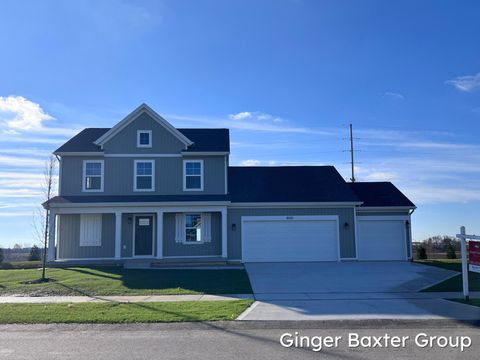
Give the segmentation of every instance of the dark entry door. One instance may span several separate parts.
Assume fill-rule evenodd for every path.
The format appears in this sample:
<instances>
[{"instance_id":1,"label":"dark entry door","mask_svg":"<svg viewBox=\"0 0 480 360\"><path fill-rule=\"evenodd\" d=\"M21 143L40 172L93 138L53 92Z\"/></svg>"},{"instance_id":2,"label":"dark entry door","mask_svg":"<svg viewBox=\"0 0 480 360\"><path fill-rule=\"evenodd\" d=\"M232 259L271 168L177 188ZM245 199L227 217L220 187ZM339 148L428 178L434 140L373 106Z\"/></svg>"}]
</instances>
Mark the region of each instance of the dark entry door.
<instances>
[{"instance_id":1,"label":"dark entry door","mask_svg":"<svg viewBox=\"0 0 480 360\"><path fill-rule=\"evenodd\" d=\"M152 215L147 215L143 216L135 216L135 247L134 256L149 256L153 255L153 220L154 220Z\"/></svg>"}]
</instances>

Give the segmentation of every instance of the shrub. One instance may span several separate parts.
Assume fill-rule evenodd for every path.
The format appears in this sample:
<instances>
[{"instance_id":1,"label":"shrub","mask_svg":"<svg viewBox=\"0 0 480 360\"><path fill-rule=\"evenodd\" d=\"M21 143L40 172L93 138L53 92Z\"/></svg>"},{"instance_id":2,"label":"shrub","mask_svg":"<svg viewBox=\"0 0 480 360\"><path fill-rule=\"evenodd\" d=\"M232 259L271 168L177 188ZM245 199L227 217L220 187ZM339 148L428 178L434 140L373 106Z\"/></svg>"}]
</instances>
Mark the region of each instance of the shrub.
<instances>
[{"instance_id":1,"label":"shrub","mask_svg":"<svg viewBox=\"0 0 480 360\"><path fill-rule=\"evenodd\" d=\"M40 250L35 244L31 249L30 254L28 258L29 261L37 261L41 260L41 257Z\"/></svg>"},{"instance_id":2,"label":"shrub","mask_svg":"<svg viewBox=\"0 0 480 360\"><path fill-rule=\"evenodd\" d=\"M446 249L446 255L447 259L455 259L457 258L456 255L454 246L451 244L449 244Z\"/></svg>"},{"instance_id":3,"label":"shrub","mask_svg":"<svg viewBox=\"0 0 480 360\"><path fill-rule=\"evenodd\" d=\"M4 249L0 248L0 264L2 263L4 259L4 255L3 250Z\"/></svg>"},{"instance_id":4,"label":"shrub","mask_svg":"<svg viewBox=\"0 0 480 360\"><path fill-rule=\"evenodd\" d=\"M424 260L428 258L427 255L426 248L423 246L419 246L416 251L417 259L422 260Z\"/></svg>"}]
</instances>

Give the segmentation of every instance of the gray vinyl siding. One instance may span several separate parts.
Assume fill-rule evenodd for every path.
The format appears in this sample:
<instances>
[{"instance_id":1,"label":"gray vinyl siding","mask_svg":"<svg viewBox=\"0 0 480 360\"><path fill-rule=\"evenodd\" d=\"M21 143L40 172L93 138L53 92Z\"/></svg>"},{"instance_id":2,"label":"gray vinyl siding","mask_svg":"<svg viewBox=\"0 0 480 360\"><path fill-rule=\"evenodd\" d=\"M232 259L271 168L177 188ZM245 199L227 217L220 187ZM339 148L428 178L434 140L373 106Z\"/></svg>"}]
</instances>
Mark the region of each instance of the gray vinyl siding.
<instances>
[{"instance_id":1,"label":"gray vinyl siding","mask_svg":"<svg viewBox=\"0 0 480 360\"><path fill-rule=\"evenodd\" d=\"M212 239L210 243L194 244L184 244L175 242L175 213L164 213L164 222L163 226L164 230L163 235L163 256L221 256L222 251L221 246L222 242L221 235L221 213L217 212L213 212L211 218L212 224L211 222Z\"/></svg>"},{"instance_id":2,"label":"gray vinyl siding","mask_svg":"<svg viewBox=\"0 0 480 360\"><path fill-rule=\"evenodd\" d=\"M319 215L339 215L340 249L341 258L356 258L355 234L354 213L354 208L252 208L240 209L228 209L227 216L228 248L228 258L234 260L241 259L242 255L241 240L241 216L284 216ZM232 224L235 224L236 230L232 230ZM348 227L345 227L345 223L348 223Z\"/></svg>"},{"instance_id":3,"label":"gray vinyl siding","mask_svg":"<svg viewBox=\"0 0 480 360\"><path fill-rule=\"evenodd\" d=\"M187 157L170 157L150 158L140 157L97 157L63 156L62 161L61 195L65 196L80 195L140 195L156 194L160 195L199 194L225 194L225 156ZM82 192L83 170L83 160L98 160L104 159L104 192ZM134 160L155 160L155 191L149 192L137 192L133 191L134 183ZM204 163L204 191L183 191L183 163L184 159L202 159Z\"/></svg>"},{"instance_id":4,"label":"gray vinyl siding","mask_svg":"<svg viewBox=\"0 0 480 360\"><path fill-rule=\"evenodd\" d=\"M121 257L133 257L133 228L134 224L133 217L143 215L138 213L122 213L121 250ZM145 213L144 215L154 215L154 228L153 243L153 247L154 257L157 253L157 222L155 214Z\"/></svg>"},{"instance_id":5,"label":"gray vinyl siding","mask_svg":"<svg viewBox=\"0 0 480 360\"><path fill-rule=\"evenodd\" d=\"M177 154L186 147L177 137L176 137L165 128L147 114L143 113L104 144L104 152L108 154L117 153L130 154L134 153L143 154L159 153L166 154ZM152 148L137 148L137 130L152 130Z\"/></svg>"},{"instance_id":6,"label":"gray vinyl siding","mask_svg":"<svg viewBox=\"0 0 480 360\"><path fill-rule=\"evenodd\" d=\"M100 258L115 257L115 214L103 214L102 219L102 233L101 246L80 246L80 214L63 214L58 216L58 233L59 237L58 242L58 259L65 259L88 258Z\"/></svg>"}]
</instances>

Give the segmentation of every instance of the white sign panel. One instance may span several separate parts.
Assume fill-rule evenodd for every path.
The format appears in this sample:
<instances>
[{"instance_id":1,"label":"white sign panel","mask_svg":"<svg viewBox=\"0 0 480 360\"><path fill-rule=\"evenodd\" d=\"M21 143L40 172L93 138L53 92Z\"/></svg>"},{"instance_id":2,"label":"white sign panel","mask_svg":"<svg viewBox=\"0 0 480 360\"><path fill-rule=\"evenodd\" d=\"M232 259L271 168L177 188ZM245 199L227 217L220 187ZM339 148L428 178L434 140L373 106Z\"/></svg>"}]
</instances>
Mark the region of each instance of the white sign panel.
<instances>
[{"instance_id":1,"label":"white sign panel","mask_svg":"<svg viewBox=\"0 0 480 360\"><path fill-rule=\"evenodd\" d=\"M150 224L150 219L148 218L140 218L139 221L139 226L149 226Z\"/></svg>"}]
</instances>

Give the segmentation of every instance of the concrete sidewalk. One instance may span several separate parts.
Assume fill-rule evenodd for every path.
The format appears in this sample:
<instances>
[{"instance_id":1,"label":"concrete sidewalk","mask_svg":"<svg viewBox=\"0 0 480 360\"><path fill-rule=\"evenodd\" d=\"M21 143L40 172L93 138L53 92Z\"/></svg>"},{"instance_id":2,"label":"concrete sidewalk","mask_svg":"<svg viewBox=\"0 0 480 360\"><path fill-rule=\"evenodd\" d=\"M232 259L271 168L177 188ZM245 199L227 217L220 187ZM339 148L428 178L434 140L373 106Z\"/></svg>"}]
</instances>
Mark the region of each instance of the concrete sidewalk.
<instances>
[{"instance_id":1,"label":"concrete sidewalk","mask_svg":"<svg viewBox=\"0 0 480 360\"><path fill-rule=\"evenodd\" d=\"M21 296L0 296L0 304L5 304L50 303L72 303L95 302L120 302L124 303L135 302L166 302L189 301L220 301L246 299L254 299L253 294L230 294L218 295L201 294L197 295L161 295L139 296L72 296L47 296L43 297Z\"/></svg>"}]
</instances>

